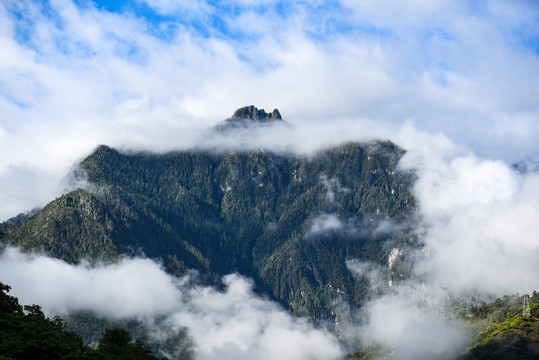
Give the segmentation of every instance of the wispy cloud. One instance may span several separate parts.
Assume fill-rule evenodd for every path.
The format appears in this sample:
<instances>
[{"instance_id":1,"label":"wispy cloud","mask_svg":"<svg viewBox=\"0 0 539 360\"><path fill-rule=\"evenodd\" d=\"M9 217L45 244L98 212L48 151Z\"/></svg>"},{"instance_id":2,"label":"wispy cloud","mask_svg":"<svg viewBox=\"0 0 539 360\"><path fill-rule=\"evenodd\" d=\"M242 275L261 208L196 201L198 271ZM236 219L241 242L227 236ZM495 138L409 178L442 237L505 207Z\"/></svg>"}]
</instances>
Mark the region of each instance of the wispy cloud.
<instances>
[{"instance_id":1,"label":"wispy cloud","mask_svg":"<svg viewBox=\"0 0 539 360\"><path fill-rule=\"evenodd\" d=\"M333 214L323 214L316 217L312 220L310 228L308 234L312 235L316 234L336 231L342 229L344 225L337 215Z\"/></svg>"}]
</instances>

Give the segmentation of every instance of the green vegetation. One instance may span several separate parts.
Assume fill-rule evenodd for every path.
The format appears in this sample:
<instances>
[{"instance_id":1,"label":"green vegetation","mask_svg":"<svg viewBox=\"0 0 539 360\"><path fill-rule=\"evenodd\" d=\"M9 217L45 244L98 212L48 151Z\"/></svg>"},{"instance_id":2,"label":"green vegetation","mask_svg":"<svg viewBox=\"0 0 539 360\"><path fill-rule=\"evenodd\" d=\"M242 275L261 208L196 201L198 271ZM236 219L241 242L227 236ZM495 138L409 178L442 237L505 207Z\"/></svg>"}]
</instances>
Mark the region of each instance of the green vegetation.
<instances>
[{"instance_id":1,"label":"green vegetation","mask_svg":"<svg viewBox=\"0 0 539 360\"><path fill-rule=\"evenodd\" d=\"M166 321L166 317L153 318L152 328L149 328L147 324L139 320L131 318L127 319L112 319L100 317L90 312L80 312L70 314L65 318L66 326L66 330L72 331L79 335L85 343L94 348L98 346L104 333L109 329L122 329L128 332L132 336L133 340L147 345L155 353L171 354L173 359L180 359L187 360L194 359L193 344L185 329L179 330L176 335L168 331L166 336L151 336L154 327L159 328L161 325L161 321Z\"/></svg>"},{"instance_id":2,"label":"green vegetation","mask_svg":"<svg viewBox=\"0 0 539 360\"><path fill-rule=\"evenodd\" d=\"M459 356L458 360L508 359L539 359L539 295L535 290L530 298L530 317L522 317L522 310L523 298L516 296L499 299L491 303L471 308L467 316L473 321L487 321L489 325L477 336L476 342L467 353Z\"/></svg>"},{"instance_id":3,"label":"green vegetation","mask_svg":"<svg viewBox=\"0 0 539 360\"><path fill-rule=\"evenodd\" d=\"M352 354L346 355L344 360L368 360L383 359L387 357L391 353L390 349L384 346L380 345L373 345L365 348Z\"/></svg>"},{"instance_id":4,"label":"green vegetation","mask_svg":"<svg viewBox=\"0 0 539 360\"><path fill-rule=\"evenodd\" d=\"M0 359L29 360L51 359L58 360L66 359L73 360L157 360L150 348L139 341L133 341L129 332L123 329L106 329L96 347L92 348L86 345L80 336L71 331L66 331L64 321L56 316L53 320L46 318L38 305L31 305L21 306L15 297L8 295L10 287L0 283Z\"/></svg>"},{"instance_id":5,"label":"green vegetation","mask_svg":"<svg viewBox=\"0 0 539 360\"><path fill-rule=\"evenodd\" d=\"M503 322L509 317L522 311L523 300L522 296L513 295L515 296L504 296L503 298L499 298L490 303L483 303L479 305L470 307L460 314L460 318L467 318L473 321L487 320L489 324ZM539 295L535 290L529 300L531 304L539 304Z\"/></svg>"},{"instance_id":6,"label":"green vegetation","mask_svg":"<svg viewBox=\"0 0 539 360\"><path fill-rule=\"evenodd\" d=\"M415 175L397 170L397 164L404 151L390 142L376 142L369 144L349 143L308 156L284 155L266 151L213 153L201 151L186 151L163 154L123 154L107 146L101 146L79 164L87 175L93 193L80 189L58 198L32 217L3 224L0 228L0 241L21 246L26 251L44 250L52 255L73 263L85 258L113 261L120 254L141 255L162 259L171 273L197 268L209 282L217 276L236 272L255 279L257 289L282 303L295 313L317 318L331 317L335 300L342 299L354 306L360 306L369 290L366 279L354 277L346 267L346 259L359 259L385 265L392 247L403 249L416 245L411 222L415 204L409 189ZM382 221L393 231L376 231ZM407 268L403 266L395 280L406 277Z\"/></svg>"},{"instance_id":7,"label":"green vegetation","mask_svg":"<svg viewBox=\"0 0 539 360\"><path fill-rule=\"evenodd\" d=\"M0 237L3 236L5 242L18 245L25 251L38 251L42 250L53 256L72 263L84 258L91 260L114 260L117 256L116 248L113 242L114 230L114 224L111 220L112 216L106 209L104 204L95 196L84 190L79 189L64 195L49 204L30 219L20 216L13 224L5 223L0 226Z\"/></svg>"}]
</instances>

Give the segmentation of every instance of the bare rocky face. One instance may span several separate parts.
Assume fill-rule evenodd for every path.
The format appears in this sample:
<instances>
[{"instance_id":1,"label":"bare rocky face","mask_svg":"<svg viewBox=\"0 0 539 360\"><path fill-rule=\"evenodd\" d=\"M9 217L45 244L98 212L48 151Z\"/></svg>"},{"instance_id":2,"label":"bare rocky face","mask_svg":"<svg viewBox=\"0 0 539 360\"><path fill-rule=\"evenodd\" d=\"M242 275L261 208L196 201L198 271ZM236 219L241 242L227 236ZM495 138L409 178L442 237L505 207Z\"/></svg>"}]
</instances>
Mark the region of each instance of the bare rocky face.
<instances>
[{"instance_id":1,"label":"bare rocky face","mask_svg":"<svg viewBox=\"0 0 539 360\"><path fill-rule=\"evenodd\" d=\"M263 109L259 109L252 105L243 107L235 111L232 117L226 120L228 121L232 121L240 119L247 119L258 122L267 122L275 120L282 120L281 114L278 109L274 109L271 113L266 113Z\"/></svg>"}]
</instances>

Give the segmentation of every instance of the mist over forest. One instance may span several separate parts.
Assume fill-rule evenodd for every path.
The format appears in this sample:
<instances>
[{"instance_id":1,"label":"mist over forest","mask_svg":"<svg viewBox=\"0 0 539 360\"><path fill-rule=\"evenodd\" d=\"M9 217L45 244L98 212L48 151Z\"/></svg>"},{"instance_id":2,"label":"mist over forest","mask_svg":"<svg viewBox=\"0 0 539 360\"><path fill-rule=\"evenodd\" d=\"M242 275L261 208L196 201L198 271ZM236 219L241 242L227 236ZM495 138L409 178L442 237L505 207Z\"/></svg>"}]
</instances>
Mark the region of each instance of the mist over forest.
<instances>
[{"instance_id":1,"label":"mist over forest","mask_svg":"<svg viewBox=\"0 0 539 360\"><path fill-rule=\"evenodd\" d=\"M383 4L367 1L130 1L126 2L53 0L44 2L7 0L0 4L0 195L0 280L23 305L38 304L47 317L62 316L87 343L98 344L103 328L123 326L151 346L154 355L168 358L287 359L391 358L402 359L479 359L502 354L533 358L537 335L537 260L539 256L539 186L537 134L539 109L538 6L534 1L488 1L481 4L458 0L434 3L389 1ZM530 315L526 315L525 294L529 294Z\"/></svg>"}]
</instances>

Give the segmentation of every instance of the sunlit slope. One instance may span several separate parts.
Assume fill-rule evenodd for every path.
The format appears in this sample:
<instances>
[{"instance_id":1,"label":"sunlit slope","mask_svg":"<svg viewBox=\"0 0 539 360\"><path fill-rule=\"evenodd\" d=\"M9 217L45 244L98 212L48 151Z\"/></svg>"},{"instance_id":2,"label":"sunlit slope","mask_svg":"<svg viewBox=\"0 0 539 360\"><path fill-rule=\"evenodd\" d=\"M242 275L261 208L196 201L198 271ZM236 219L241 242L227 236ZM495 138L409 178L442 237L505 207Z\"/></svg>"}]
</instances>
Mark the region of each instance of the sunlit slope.
<instances>
[{"instance_id":1,"label":"sunlit slope","mask_svg":"<svg viewBox=\"0 0 539 360\"><path fill-rule=\"evenodd\" d=\"M52 256L71 262L78 262L83 258L91 260L114 260L117 256L117 251L113 241L115 234L115 224L112 220L112 216L100 199L94 195L82 189L77 189L54 200L29 219L25 215L20 215L12 220L0 225L0 236L4 242L19 245L24 251L37 251L41 250Z\"/></svg>"}]
</instances>

